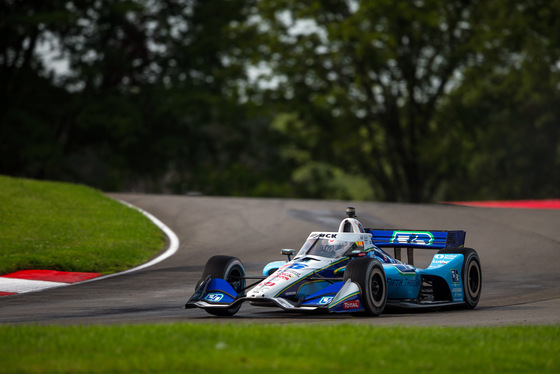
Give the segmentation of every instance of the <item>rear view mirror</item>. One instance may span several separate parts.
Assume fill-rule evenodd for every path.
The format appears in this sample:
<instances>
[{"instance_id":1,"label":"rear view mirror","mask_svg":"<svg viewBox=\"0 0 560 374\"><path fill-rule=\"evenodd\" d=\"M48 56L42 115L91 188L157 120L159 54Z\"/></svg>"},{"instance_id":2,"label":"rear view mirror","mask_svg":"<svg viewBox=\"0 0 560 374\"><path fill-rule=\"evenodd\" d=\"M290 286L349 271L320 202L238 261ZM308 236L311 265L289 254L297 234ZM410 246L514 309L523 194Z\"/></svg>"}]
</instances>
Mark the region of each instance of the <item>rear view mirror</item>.
<instances>
[{"instance_id":1,"label":"rear view mirror","mask_svg":"<svg viewBox=\"0 0 560 374\"><path fill-rule=\"evenodd\" d=\"M295 249L281 249L281 254L284 255L288 256L288 261L292 260L291 259L291 256L294 256L296 252Z\"/></svg>"}]
</instances>

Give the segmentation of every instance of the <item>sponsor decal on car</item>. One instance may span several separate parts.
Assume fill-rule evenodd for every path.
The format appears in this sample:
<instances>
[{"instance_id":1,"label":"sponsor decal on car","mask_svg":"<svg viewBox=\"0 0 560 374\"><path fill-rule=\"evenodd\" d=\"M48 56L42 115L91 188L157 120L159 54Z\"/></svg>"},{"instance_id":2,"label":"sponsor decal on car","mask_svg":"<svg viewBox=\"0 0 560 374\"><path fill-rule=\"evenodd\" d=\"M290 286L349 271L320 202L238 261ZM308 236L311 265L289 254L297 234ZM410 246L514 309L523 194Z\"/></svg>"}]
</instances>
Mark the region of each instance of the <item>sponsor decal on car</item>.
<instances>
[{"instance_id":1,"label":"sponsor decal on car","mask_svg":"<svg viewBox=\"0 0 560 374\"><path fill-rule=\"evenodd\" d=\"M438 268L443 266L449 263L453 260L457 258L461 254L435 254L429 268Z\"/></svg>"},{"instance_id":2,"label":"sponsor decal on car","mask_svg":"<svg viewBox=\"0 0 560 374\"><path fill-rule=\"evenodd\" d=\"M334 297L332 296L325 296L320 299L319 304L321 304L323 305L331 303Z\"/></svg>"},{"instance_id":3,"label":"sponsor decal on car","mask_svg":"<svg viewBox=\"0 0 560 374\"><path fill-rule=\"evenodd\" d=\"M219 293L208 293L204 298L205 300L213 302L219 302L224 296L223 294Z\"/></svg>"},{"instance_id":4,"label":"sponsor decal on car","mask_svg":"<svg viewBox=\"0 0 560 374\"><path fill-rule=\"evenodd\" d=\"M308 265L304 263L293 263L286 267L286 270L290 269L293 270L297 270L306 268L310 265Z\"/></svg>"},{"instance_id":5,"label":"sponsor decal on car","mask_svg":"<svg viewBox=\"0 0 560 374\"><path fill-rule=\"evenodd\" d=\"M276 274L273 279L279 279L288 281L289 280L293 277L293 275L287 272L281 272L283 273Z\"/></svg>"},{"instance_id":6,"label":"sponsor decal on car","mask_svg":"<svg viewBox=\"0 0 560 374\"><path fill-rule=\"evenodd\" d=\"M449 261L443 260L435 260L431 262L433 263L431 264L436 264L447 265L445 264L449 263Z\"/></svg>"},{"instance_id":7,"label":"sponsor decal on car","mask_svg":"<svg viewBox=\"0 0 560 374\"><path fill-rule=\"evenodd\" d=\"M416 278L417 279L413 279L405 278L404 281L405 281L404 283L405 287L416 287L420 285L420 279Z\"/></svg>"},{"instance_id":8,"label":"sponsor decal on car","mask_svg":"<svg viewBox=\"0 0 560 374\"><path fill-rule=\"evenodd\" d=\"M354 309L360 308L360 301L358 300L354 300L350 301L347 301L343 303L343 310Z\"/></svg>"},{"instance_id":9,"label":"sponsor decal on car","mask_svg":"<svg viewBox=\"0 0 560 374\"><path fill-rule=\"evenodd\" d=\"M459 255L457 254L437 254L433 256L435 257L433 258L440 260L447 260L449 261L454 259Z\"/></svg>"},{"instance_id":10,"label":"sponsor decal on car","mask_svg":"<svg viewBox=\"0 0 560 374\"><path fill-rule=\"evenodd\" d=\"M434 239L433 233L428 232L400 231L394 231L391 241L398 243L403 243L420 244L427 245L431 244Z\"/></svg>"},{"instance_id":11,"label":"sponsor decal on car","mask_svg":"<svg viewBox=\"0 0 560 374\"><path fill-rule=\"evenodd\" d=\"M456 269L451 269L450 272L451 272L452 282L454 283L458 283L460 282L459 271Z\"/></svg>"},{"instance_id":12,"label":"sponsor decal on car","mask_svg":"<svg viewBox=\"0 0 560 374\"><path fill-rule=\"evenodd\" d=\"M408 287L416 287L420 285L420 279L416 278L415 279L405 278L396 279L392 278L387 278L387 285L391 287L403 287L401 286Z\"/></svg>"},{"instance_id":13,"label":"sponsor decal on car","mask_svg":"<svg viewBox=\"0 0 560 374\"><path fill-rule=\"evenodd\" d=\"M337 234L335 233L311 233L308 238L309 239L315 239L322 238L335 239L337 238Z\"/></svg>"}]
</instances>

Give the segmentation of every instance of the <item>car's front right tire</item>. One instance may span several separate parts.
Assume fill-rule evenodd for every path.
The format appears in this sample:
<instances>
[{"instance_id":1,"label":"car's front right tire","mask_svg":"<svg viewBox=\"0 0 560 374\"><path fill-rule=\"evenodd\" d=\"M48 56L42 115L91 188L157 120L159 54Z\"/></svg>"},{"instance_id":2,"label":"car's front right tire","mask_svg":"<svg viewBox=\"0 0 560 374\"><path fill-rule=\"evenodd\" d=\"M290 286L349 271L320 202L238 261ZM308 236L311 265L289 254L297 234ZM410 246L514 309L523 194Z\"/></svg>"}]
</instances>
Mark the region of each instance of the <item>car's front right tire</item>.
<instances>
[{"instance_id":1,"label":"car's front right tire","mask_svg":"<svg viewBox=\"0 0 560 374\"><path fill-rule=\"evenodd\" d=\"M223 279L231 285L238 295L243 295L245 291L245 279L246 273L243 265L239 259L235 257L222 255L217 255L210 258L207 262L203 272L201 280L197 284L197 289L208 276L215 278ZM208 313L219 316L231 316L237 313L241 306L240 304L231 308L211 308L205 309Z\"/></svg>"}]
</instances>

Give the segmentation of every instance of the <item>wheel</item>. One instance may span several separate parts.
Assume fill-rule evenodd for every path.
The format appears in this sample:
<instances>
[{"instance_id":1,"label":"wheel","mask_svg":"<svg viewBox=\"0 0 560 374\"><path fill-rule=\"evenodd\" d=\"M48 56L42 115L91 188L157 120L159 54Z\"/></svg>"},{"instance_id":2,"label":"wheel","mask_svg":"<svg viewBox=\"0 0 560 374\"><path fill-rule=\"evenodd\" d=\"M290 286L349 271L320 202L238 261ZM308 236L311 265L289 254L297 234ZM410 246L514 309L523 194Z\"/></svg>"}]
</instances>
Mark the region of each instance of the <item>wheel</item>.
<instances>
[{"instance_id":1,"label":"wheel","mask_svg":"<svg viewBox=\"0 0 560 374\"><path fill-rule=\"evenodd\" d=\"M462 254L464 257L463 265L461 271L461 275L463 283L464 300L467 309L474 309L478 303L480 298L482 285L482 274L479 256L475 250L471 248L445 248L438 251L438 254Z\"/></svg>"},{"instance_id":2,"label":"wheel","mask_svg":"<svg viewBox=\"0 0 560 374\"><path fill-rule=\"evenodd\" d=\"M385 273L382 264L374 258L365 257L352 260L347 265L344 275L344 281L350 279L359 286L361 294L364 311L361 315L377 316L382 313L385 307L387 299L387 283Z\"/></svg>"},{"instance_id":3,"label":"wheel","mask_svg":"<svg viewBox=\"0 0 560 374\"><path fill-rule=\"evenodd\" d=\"M203 272L202 277L197 284L196 289L209 276L226 280L238 294L244 295L246 272L240 260L231 256L218 255L210 258L207 262ZM234 307L225 309L205 309L208 313L219 316L232 316L240 309L241 305L238 305Z\"/></svg>"}]
</instances>

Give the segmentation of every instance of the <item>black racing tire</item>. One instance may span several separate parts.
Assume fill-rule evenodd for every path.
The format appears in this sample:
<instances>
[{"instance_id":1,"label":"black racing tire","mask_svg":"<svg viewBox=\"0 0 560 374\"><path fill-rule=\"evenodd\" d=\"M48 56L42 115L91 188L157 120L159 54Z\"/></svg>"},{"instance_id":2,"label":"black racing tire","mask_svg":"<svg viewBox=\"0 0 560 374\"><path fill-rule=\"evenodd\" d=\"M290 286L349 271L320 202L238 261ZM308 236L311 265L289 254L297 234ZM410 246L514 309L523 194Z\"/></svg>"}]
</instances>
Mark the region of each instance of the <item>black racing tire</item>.
<instances>
[{"instance_id":1,"label":"black racing tire","mask_svg":"<svg viewBox=\"0 0 560 374\"><path fill-rule=\"evenodd\" d=\"M350 260L344 273L344 283L349 279L359 286L361 293L363 312L355 315L378 316L383 312L387 301L387 282L385 273L382 264L376 259L367 257Z\"/></svg>"},{"instance_id":2,"label":"black racing tire","mask_svg":"<svg viewBox=\"0 0 560 374\"><path fill-rule=\"evenodd\" d=\"M476 251L471 248L445 248L438 251L438 254L462 254L464 257L461 273L463 288L465 307L469 309L474 309L477 305L480 299L482 287L482 273L480 260Z\"/></svg>"},{"instance_id":3,"label":"black racing tire","mask_svg":"<svg viewBox=\"0 0 560 374\"><path fill-rule=\"evenodd\" d=\"M246 273L243 265L239 259L235 257L222 255L217 255L210 258L207 262L203 272L201 280L197 283L197 287L209 276L226 280L239 295L244 295L246 282L245 279ZM219 316L231 316L237 313L241 306L240 304L234 307L225 309L205 309L208 313Z\"/></svg>"}]
</instances>

